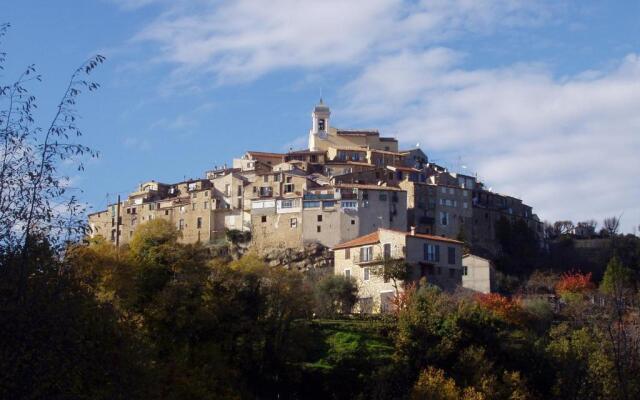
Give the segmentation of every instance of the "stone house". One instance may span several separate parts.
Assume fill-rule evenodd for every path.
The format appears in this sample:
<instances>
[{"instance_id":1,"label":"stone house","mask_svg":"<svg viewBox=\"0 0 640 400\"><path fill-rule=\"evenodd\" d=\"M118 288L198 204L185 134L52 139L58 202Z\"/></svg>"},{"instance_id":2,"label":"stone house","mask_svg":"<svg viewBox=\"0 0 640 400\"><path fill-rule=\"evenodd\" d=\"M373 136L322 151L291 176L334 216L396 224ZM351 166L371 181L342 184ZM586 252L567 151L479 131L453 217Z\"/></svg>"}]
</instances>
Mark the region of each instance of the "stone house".
<instances>
[{"instance_id":1,"label":"stone house","mask_svg":"<svg viewBox=\"0 0 640 400\"><path fill-rule=\"evenodd\" d=\"M385 229L378 229L373 232L334 246L334 274L354 278L358 286L358 303L355 311L366 313L388 311L392 309L395 296L404 290L402 285L412 282L418 282L423 279L450 292L462 283L462 243L456 240L423 234ZM399 283L391 279L385 280L380 272L385 260L400 260L406 262L408 269L408 280Z\"/></svg>"},{"instance_id":2,"label":"stone house","mask_svg":"<svg viewBox=\"0 0 640 400\"><path fill-rule=\"evenodd\" d=\"M462 287L482 293L490 293L495 291L496 280L495 269L491 261L485 258L471 254L465 254L462 258L462 266L463 270L462 275Z\"/></svg>"}]
</instances>

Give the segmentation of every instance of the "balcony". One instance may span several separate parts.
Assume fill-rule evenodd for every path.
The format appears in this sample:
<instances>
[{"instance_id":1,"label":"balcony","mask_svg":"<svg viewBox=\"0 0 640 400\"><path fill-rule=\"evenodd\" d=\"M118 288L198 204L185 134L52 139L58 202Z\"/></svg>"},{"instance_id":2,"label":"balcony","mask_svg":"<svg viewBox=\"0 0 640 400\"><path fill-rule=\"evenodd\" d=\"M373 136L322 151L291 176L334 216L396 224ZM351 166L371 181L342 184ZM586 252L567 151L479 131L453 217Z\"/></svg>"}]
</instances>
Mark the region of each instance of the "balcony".
<instances>
[{"instance_id":1,"label":"balcony","mask_svg":"<svg viewBox=\"0 0 640 400\"><path fill-rule=\"evenodd\" d=\"M270 187L260 187L258 192L258 196L262 198L267 197L272 197L273 195L273 189Z\"/></svg>"}]
</instances>

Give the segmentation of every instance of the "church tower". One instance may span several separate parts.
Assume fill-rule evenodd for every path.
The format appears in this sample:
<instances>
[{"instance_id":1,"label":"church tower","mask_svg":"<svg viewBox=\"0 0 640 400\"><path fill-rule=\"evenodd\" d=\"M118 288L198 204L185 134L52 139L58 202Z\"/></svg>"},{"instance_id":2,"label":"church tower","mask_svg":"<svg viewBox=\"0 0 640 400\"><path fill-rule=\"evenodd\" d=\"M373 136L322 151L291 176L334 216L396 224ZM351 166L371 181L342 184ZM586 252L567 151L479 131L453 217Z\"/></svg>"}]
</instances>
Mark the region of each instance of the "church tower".
<instances>
[{"instance_id":1,"label":"church tower","mask_svg":"<svg viewBox=\"0 0 640 400\"><path fill-rule=\"evenodd\" d=\"M322 97L319 103L314 108L312 115L312 127L309 134L309 150L314 151L321 150L318 145L320 140L326 140L329 130L330 108L323 103Z\"/></svg>"}]
</instances>

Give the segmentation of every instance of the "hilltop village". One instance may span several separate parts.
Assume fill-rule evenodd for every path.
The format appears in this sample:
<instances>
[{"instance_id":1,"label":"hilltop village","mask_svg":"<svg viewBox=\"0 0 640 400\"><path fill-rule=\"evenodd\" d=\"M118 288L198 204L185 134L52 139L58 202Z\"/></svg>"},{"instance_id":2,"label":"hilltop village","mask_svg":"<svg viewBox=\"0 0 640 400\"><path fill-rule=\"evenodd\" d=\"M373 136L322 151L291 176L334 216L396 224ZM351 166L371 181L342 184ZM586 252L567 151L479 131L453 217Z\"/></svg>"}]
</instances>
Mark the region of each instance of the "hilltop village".
<instances>
[{"instance_id":1,"label":"hilltop village","mask_svg":"<svg viewBox=\"0 0 640 400\"><path fill-rule=\"evenodd\" d=\"M452 172L430 160L420 148L400 149L396 138L381 136L377 130L350 130L333 127L330 122L331 110L322 101L313 108L308 148L280 153L249 151L233 161L232 166L207 171L203 178L174 183L145 182L125 199L89 216L91 236L99 235L119 246L128 243L139 225L154 219L168 219L181 233L182 242L212 244L224 241L229 232L250 232L249 248L262 256L279 249L301 250L310 245L334 251L331 264L335 265L335 273L354 277L364 284L371 280L366 264L377 257L414 259L416 268L413 272L417 280L420 276L434 276L430 279L446 289L460 284L468 272L462 261L464 243L466 251L489 258L499 251L495 227L500 218L523 221L541 238L543 225L530 207L517 198L488 190L476 177ZM489 283L483 283L483 293L491 290ZM380 294L390 290L372 285Z\"/></svg>"}]
</instances>

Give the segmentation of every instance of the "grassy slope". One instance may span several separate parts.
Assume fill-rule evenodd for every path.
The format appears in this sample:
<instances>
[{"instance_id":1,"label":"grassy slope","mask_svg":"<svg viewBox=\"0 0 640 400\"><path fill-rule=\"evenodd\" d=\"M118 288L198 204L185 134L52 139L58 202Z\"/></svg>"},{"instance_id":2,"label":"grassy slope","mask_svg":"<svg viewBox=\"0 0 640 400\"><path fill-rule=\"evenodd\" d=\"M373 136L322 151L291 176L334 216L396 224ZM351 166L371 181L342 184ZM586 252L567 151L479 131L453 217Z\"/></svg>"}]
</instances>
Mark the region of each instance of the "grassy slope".
<instances>
[{"instance_id":1,"label":"grassy slope","mask_svg":"<svg viewBox=\"0 0 640 400\"><path fill-rule=\"evenodd\" d=\"M316 320L311 323L310 329L313 339L313 346L304 368L330 370L350 359L365 359L372 364L377 364L390 360L393 350L388 325L381 321L371 320Z\"/></svg>"}]
</instances>

